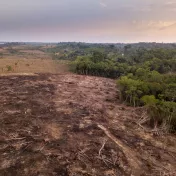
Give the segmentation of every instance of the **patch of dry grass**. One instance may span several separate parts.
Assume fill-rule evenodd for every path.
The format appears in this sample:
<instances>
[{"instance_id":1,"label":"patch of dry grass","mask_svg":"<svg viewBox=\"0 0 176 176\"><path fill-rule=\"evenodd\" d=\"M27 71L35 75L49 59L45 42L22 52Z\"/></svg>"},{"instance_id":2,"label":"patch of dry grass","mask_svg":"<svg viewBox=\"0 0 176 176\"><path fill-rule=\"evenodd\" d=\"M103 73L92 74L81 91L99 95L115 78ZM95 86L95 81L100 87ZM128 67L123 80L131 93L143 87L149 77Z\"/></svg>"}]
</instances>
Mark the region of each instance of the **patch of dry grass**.
<instances>
[{"instance_id":1,"label":"patch of dry grass","mask_svg":"<svg viewBox=\"0 0 176 176\"><path fill-rule=\"evenodd\" d=\"M48 59L0 59L0 74L15 73L60 73L67 72L68 70L68 65L61 61L61 62L56 61ZM8 68L10 67L11 69L9 70Z\"/></svg>"}]
</instances>

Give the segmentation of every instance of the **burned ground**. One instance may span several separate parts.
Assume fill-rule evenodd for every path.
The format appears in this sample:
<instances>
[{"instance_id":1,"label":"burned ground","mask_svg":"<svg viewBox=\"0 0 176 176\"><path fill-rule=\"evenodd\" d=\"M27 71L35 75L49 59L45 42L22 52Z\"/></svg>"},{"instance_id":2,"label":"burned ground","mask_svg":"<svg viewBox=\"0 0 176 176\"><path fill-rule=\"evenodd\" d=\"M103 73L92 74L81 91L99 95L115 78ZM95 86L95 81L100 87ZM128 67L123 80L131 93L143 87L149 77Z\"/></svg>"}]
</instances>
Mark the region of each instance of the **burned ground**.
<instances>
[{"instance_id":1,"label":"burned ground","mask_svg":"<svg viewBox=\"0 0 176 176\"><path fill-rule=\"evenodd\" d=\"M143 111L139 108L127 107L119 102L117 89L114 80L103 78L65 74L37 74L35 75L12 75L0 77L0 175L5 176L22 176L26 175L33 176L47 176L51 175L64 176L104 176L139 175L147 176L148 175L174 175L176 166L176 141L174 135L162 135L156 136L152 133L146 132L135 123L142 115Z\"/></svg>"}]
</instances>

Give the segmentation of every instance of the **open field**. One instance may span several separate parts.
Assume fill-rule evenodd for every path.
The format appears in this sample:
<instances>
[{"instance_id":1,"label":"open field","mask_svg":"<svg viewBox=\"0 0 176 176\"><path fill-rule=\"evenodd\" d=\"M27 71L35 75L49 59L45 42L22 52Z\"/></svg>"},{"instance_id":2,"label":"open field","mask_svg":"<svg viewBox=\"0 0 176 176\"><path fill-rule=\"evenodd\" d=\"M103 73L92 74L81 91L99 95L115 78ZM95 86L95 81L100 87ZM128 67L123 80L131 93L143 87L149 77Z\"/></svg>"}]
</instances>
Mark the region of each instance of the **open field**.
<instances>
[{"instance_id":1,"label":"open field","mask_svg":"<svg viewBox=\"0 0 176 176\"><path fill-rule=\"evenodd\" d=\"M24 73L61 73L68 72L69 68L68 67L68 61L57 60L53 60L49 54L42 51L41 48L43 48L43 46L23 45L13 45L11 46L5 46L0 48L0 54L1 52L0 59L0 74Z\"/></svg>"},{"instance_id":2,"label":"open field","mask_svg":"<svg viewBox=\"0 0 176 176\"><path fill-rule=\"evenodd\" d=\"M42 50L42 46L23 45L13 45L15 46L11 45L13 46L8 46L0 47L0 54L1 52L0 58L3 59L51 59L51 56L45 52L43 51Z\"/></svg>"},{"instance_id":3,"label":"open field","mask_svg":"<svg viewBox=\"0 0 176 176\"><path fill-rule=\"evenodd\" d=\"M148 126L142 126L147 114L144 108L140 107L136 108L127 106L120 102L120 94L116 86L115 80L104 78L71 74L68 67L69 61L63 60L53 60L51 53L44 52L46 48L52 48L52 45L42 46L35 46L22 45L16 46L0 48L0 89L0 176L87 176L172 176L176 175L176 135L168 134L163 135L162 131L153 130Z\"/></svg>"},{"instance_id":4,"label":"open field","mask_svg":"<svg viewBox=\"0 0 176 176\"><path fill-rule=\"evenodd\" d=\"M31 54L45 54L45 53L39 50L20 50L20 52Z\"/></svg>"},{"instance_id":5,"label":"open field","mask_svg":"<svg viewBox=\"0 0 176 176\"><path fill-rule=\"evenodd\" d=\"M7 47L7 46L0 48L0 53L2 53L0 56L0 74L24 73L61 73L68 72L69 68L68 67L68 61L57 60L53 60L50 55L42 51L41 49L43 46L22 45L21 45L17 46L11 46Z\"/></svg>"},{"instance_id":6,"label":"open field","mask_svg":"<svg viewBox=\"0 0 176 176\"><path fill-rule=\"evenodd\" d=\"M61 61L57 61L49 59L0 59L0 72L1 74L16 73L60 73L67 72L68 70L68 66L66 62Z\"/></svg>"},{"instance_id":7,"label":"open field","mask_svg":"<svg viewBox=\"0 0 176 176\"><path fill-rule=\"evenodd\" d=\"M0 122L1 126L0 131L0 176L22 176L26 175L30 176L39 175L46 176L50 175L67 176L106 176L141 175L146 176L151 175L155 176L166 175L174 176L176 165L176 143L175 136L170 135L162 136L156 136L152 133L146 132L136 124L142 115L142 110L139 108L128 107L119 103L115 82L110 79L68 74L38 74L34 75L23 75L19 76L15 75L0 77Z\"/></svg>"}]
</instances>

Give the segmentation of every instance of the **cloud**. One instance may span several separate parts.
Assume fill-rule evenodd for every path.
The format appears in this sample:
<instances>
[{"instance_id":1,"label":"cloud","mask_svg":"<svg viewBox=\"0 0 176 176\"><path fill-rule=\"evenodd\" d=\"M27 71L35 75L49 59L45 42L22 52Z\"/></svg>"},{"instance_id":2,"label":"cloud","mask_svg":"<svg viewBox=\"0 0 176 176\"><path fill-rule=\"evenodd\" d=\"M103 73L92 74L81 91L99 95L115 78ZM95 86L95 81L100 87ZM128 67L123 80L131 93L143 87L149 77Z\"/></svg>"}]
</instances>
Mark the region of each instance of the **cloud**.
<instances>
[{"instance_id":1,"label":"cloud","mask_svg":"<svg viewBox=\"0 0 176 176\"><path fill-rule=\"evenodd\" d=\"M20 38L24 40L60 41L78 40L83 41L115 41L119 40L124 41L130 40L139 41L143 40L150 41L148 40L176 41L176 34L175 36L176 27L172 24L176 23L176 18L175 14L176 10L176 0L149 0L145 1L139 0L69 0L62 1L54 0L49 1L47 0L32 0L28 1L20 0L0 0L0 40L17 40Z\"/></svg>"},{"instance_id":2,"label":"cloud","mask_svg":"<svg viewBox=\"0 0 176 176\"><path fill-rule=\"evenodd\" d=\"M173 28L176 28L176 22L175 23L168 25L165 26L161 28L159 29L162 30Z\"/></svg>"},{"instance_id":3,"label":"cloud","mask_svg":"<svg viewBox=\"0 0 176 176\"><path fill-rule=\"evenodd\" d=\"M107 6L107 4L106 3L101 1L100 4L101 7L106 8Z\"/></svg>"},{"instance_id":4,"label":"cloud","mask_svg":"<svg viewBox=\"0 0 176 176\"><path fill-rule=\"evenodd\" d=\"M167 1L164 1L160 3L153 2L155 3L150 4L150 7L154 10L166 11L175 10L176 6L176 2L171 1L165 2Z\"/></svg>"}]
</instances>

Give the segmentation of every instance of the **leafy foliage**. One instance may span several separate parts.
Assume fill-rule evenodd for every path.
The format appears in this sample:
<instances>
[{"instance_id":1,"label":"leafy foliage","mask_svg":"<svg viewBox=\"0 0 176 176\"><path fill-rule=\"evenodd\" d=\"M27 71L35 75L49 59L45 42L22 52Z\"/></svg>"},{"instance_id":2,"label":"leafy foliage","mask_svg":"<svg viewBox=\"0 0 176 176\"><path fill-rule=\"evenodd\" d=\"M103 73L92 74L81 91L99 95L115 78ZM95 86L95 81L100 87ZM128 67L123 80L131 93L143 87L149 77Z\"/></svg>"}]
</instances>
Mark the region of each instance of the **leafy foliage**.
<instances>
[{"instance_id":1,"label":"leafy foliage","mask_svg":"<svg viewBox=\"0 0 176 176\"><path fill-rule=\"evenodd\" d=\"M169 74L165 75L161 74L156 71L144 71L142 76L140 67L136 72L136 75L130 75L121 77L117 82L118 85L120 89L121 95L121 97L123 101L127 101L130 105L136 106L141 106L145 105L151 118L151 125L154 126L165 124L169 125L171 131L172 130L176 130L176 80L175 82L176 77L175 74Z\"/></svg>"},{"instance_id":2,"label":"leafy foliage","mask_svg":"<svg viewBox=\"0 0 176 176\"><path fill-rule=\"evenodd\" d=\"M141 100L144 102L148 109L148 112L151 118L150 121L151 121L151 125L157 126L158 125L165 124L169 125L170 130L175 131L176 129L176 103L174 102L165 101L161 101L155 98L155 96L151 95L150 96L146 95L147 96L143 96Z\"/></svg>"},{"instance_id":3,"label":"leafy foliage","mask_svg":"<svg viewBox=\"0 0 176 176\"><path fill-rule=\"evenodd\" d=\"M122 72L123 74L124 72L124 64L119 64L119 65L113 60L108 59L107 57L108 56L103 53L96 51L95 53L95 51L91 54L93 55L85 56L80 56L74 61L72 66L73 66L75 72L81 74L91 75L98 76L102 76L112 78L116 78L120 76Z\"/></svg>"}]
</instances>

